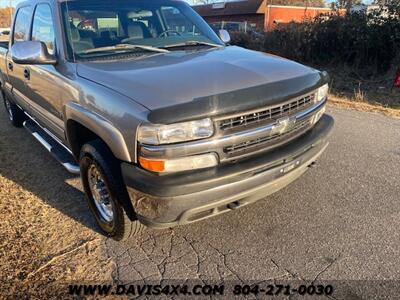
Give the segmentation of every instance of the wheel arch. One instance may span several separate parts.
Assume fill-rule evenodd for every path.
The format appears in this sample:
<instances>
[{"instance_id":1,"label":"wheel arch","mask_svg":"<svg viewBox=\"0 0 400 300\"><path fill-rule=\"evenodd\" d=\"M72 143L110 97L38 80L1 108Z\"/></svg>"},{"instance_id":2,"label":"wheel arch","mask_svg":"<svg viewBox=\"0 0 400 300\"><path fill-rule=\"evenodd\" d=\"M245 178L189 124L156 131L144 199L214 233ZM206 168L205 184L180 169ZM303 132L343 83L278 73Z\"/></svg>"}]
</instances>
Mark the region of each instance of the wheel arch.
<instances>
[{"instance_id":1,"label":"wheel arch","mask_svg":"<svg viewBox=\"0 0 400 300\"><path fill-rule=\"evenodd\" d=\"M70 103L65 106L64 113L65 119L66 137L70 147L75 157L79 158L80 151L83 144L94 139L99 138L106 144L117 159L127 162L133 162L123 136L119 130L103 117L93 112L88 110L76 103Z\"/></svg>"}]
</instances>

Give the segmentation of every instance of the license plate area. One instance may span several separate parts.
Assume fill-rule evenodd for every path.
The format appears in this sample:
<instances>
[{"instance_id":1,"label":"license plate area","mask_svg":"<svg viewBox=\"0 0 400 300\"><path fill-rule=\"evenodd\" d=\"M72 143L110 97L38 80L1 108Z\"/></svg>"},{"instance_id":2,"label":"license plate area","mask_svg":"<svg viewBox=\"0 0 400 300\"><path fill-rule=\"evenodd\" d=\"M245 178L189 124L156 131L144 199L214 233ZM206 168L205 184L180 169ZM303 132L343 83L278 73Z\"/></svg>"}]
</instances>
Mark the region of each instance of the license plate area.
<instances>
[{"instance_id":1,"label":"license plate area","mask_svg":"<svg viewBox=\"0 0 400 300\"><path fill-rule=\"evenodd\" d=\"M301 160L296 160L294 161L288 165L280 169L280 173L282 174L286 174L297 168L301 165Z\"/></svg>"}]
</instances>

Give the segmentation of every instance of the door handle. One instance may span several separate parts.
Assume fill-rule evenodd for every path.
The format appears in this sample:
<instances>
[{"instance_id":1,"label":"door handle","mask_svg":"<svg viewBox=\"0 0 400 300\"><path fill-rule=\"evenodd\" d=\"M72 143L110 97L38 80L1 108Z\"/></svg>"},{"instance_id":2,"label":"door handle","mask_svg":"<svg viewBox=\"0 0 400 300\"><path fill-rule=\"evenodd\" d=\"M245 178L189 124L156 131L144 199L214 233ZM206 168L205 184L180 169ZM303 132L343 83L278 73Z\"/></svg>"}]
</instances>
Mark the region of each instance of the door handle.
<instances>
[{"instance_id":1,"label":"door handle","mask_svg":"<svg viewBox=\"0 0 400 300\"><path fill-rule=\"evenodd\" d=\"M12 72L13 68L13 64L14 63L10 62L8 64L9 71L10 69Z\"/></svg>"},{"instance_id":2,"label":"door handle","mask_svg":"<svg viewBox=\"0 0 400 300\"><path fill-rule=\"evenodd\" d=\"M30 78L30 73L29 69L25 69L24 71L24 75L25 79L29 80Z\"/></svg>"}]
</instances>

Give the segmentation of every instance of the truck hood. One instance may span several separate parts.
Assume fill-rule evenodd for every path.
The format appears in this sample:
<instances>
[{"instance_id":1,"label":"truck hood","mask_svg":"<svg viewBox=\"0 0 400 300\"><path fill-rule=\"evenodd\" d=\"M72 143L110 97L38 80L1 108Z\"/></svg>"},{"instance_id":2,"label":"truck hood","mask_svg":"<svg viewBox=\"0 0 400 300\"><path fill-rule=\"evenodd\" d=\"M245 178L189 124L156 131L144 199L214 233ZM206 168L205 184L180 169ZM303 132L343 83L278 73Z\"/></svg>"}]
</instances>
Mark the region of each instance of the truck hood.
<instances>
[{"instance_id":1,"label":"truck hood","mask_svg":"<svg viewBox=\"0 0 400 300\"><path fill-rule=\"evenodd\" d=\"M225 48L196 52L176 51L165 54L158 54L138 59L83 63L78 64L77 69L78 76L97 83L121 93L146 107L150 110L149 120L153 122L166 123L181 121L190 119L223 114L274 104L308 92L327 81L327 76L313 69L277 56L252 51L237 47L225 47Z\"/></svg>"}]
</instances>

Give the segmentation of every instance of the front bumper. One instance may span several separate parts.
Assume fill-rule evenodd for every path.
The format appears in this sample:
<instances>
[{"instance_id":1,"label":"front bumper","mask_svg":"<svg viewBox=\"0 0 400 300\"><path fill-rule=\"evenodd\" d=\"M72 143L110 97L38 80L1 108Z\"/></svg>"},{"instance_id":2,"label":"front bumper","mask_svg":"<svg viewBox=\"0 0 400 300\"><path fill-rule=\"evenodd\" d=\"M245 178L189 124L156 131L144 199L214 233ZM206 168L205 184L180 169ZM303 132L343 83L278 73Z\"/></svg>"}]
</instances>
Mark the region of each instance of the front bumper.
<instances>
[{"instance_id":1,"label":"front bumper","mask_svg":"<svg viewBox=\"0 0 400 300\"><path fill-rule=\"evenodd\" d=\"M308 168L322 154L329 144L328 139L334 124L333 118L325 114L318 123L308 132L289 144L255 157L233 163L224 164L212 169L198 171L190 173L174 174L161 176L147 172L133 165L126 163L122 163L122 172L135 211L140 221L149 227L160 228L166 228L190 223L201 220L244 206L261 199L283 188L301 176Z\"/></svg>"}]
</instances>

